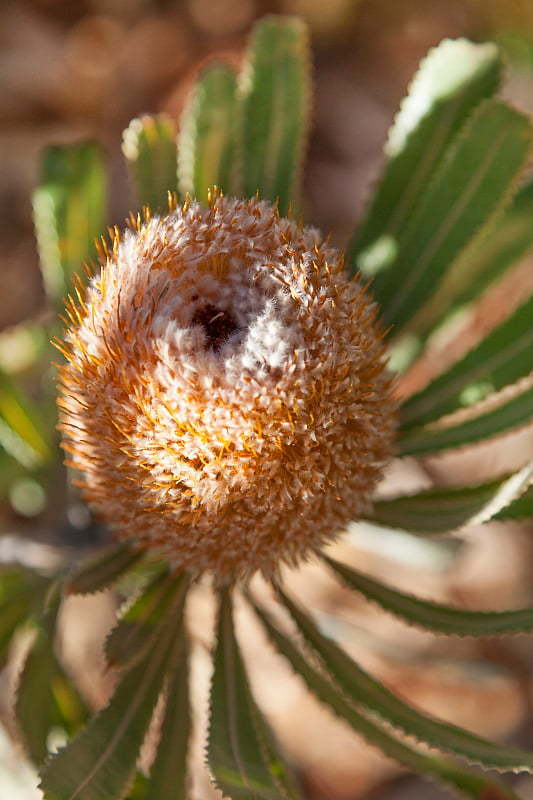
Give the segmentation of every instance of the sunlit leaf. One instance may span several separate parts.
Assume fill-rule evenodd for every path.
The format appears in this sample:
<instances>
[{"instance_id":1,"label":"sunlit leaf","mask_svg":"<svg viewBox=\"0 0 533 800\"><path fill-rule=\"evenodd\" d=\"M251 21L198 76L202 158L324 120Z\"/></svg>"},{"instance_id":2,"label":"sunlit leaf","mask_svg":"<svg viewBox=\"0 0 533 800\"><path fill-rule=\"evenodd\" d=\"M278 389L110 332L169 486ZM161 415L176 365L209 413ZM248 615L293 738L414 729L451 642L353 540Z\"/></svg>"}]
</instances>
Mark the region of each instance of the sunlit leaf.
<instances>
[{"instance_id":1,"label":"sunlit leaf","mask_svg":"<svg viewBox=\"0 0 533 800\"><path fill-rule=\"evenodd\" d=\"M235 164L237 128L239 116L236 75L231 67L222 63L216 63L206 68L194 86L180 120L180 128L178 154L178 175L180 192L183 196L187 192L193 197L204 203L208 201L208 190L215 185L225 193L230 192L233 186L236 168Z\"/></svg>"},{"instance_id":2,"label":"sunlit leaf","mask_svg":"<svg viewBox=\"0 0 533 800\"><path fill-rule=\"evenodd\" d=\"M533 608L527 608L498 612L472 611L455 608L425 600L392 588L330 558L325 557L326 561L338 576L351 588L391 613L402 618L411 624L439 633L466 636L488 636L512 634L533 631Z\"/></svg>"},{"instance_id":3,"label":"sunlit leaf","mask_svg":"<svg viewBox=\"0 0 533 800\"><path fill-rule=\"evenodd\" d=\"M117 581L125 573L141 560L142 554L134 550L126 544L121 542L115 542L110 545L87 557L70 572L66 580L65 589L70 594L81 594L92 593L104 590Z\"/></svg>"},{"instance_id":4,"label":"sunlit leaf","mask_svg":"<svg viewBox=\"0 0 533 800\"><path fill-rule=\"evenodd\" d=\"M48 434L43 423L42 415L29 399L25 397L12 378L0 370L0 445L23 466L29 469L36 468L50 459L51 455L51 447Z\"/></svg>"},{"instance_id":5,"label":"sunlit leaf","mask_svg":"<svg viewBox=\"0 0 533 800\"><path fill-rule=\"evenodd\" d=\"M533 233L531 222L533 211L533 181L528 181L520 188L503 214L466 248L453 265L439 287L439 291L420 312L414 324L415 330L423 336L455 310L471 302L480 296L481 292L503 274L530 250L533 245Z\"/></svg>"},{"instance_id":6,"label":"sunlit leaf","mask_svg":"<svg viewBox=\"0 0 533 800\"><path fill-rule=\"evenodd\" d=\"M406 734L441 750L465 758L468 762L507 771L533 770L533 754L488 741L452 724L442 722L411 707L403 701L360 667L336 644L322 635L311 618L297 607L278 585L277 591L305 639L319 655L323 664L343 691L359 705L363 706L370 713L400 729Z\"/></svg>"},{"instance_id":7,"label":"sunlit leaf","mask_svg":"<svg viewBox=\"0 0 533 800\"><path fill-rule=\"evenodd\" d=\"M154 210L161 209L165 211L168 206L168 193L174 194L177 188L177 158L176 127L171 118L164 113L154 116L144 116L132 120L124 132L122 149L128 163L136 191L141 204L150 206Z\"/></svg>"},{"instance_id":8,"label":"sunlit leaf","mask_svg":"<svg viewBox=\"0 0 533 800\"><path fill-rule=\"evenodd\" d=\"M520 496L516 497L513 501L496 513L494 518L500 520L512 520L523 521L533 519L533 486L529 486Z\"/></svg>"},{"instance_id":9,"label":"sunlit leaf","mask_svg":"<svg viewBox=\"0 0 533 800\"><path fill-rule=\"evenodd\" d=\"M215 663L211 692L211 712L208 754L209 769L218 788L228 797L235 798L277 800L284 797L295 797L293 789L289 795L286 790L291 784L282 761L274 749L272 741L265 736L266 724L252 697L245 669L235 636L232 612L232 599L230 590L221 590Z\"/></svg>"},{"instance_id":10,"label":"sunlit leaf","mask_svg":"<svg viewBox=\"0 0 533 800\"><path fill-rule=\"evenodd\" d=\"M449 267L471 240L506 204L514 190L529 156L533 132L527 118L503 103L495 100L486 100L479 106L453 144L419 201L418 208L396 240L394 257L388 270L377 275L373 284L373 292L380 305L384 322L388 326L393 325L395 335L411 321L418 310L434 293Z\"/></svg>"},{"instance_id":11,"label":"sunlit leaf","mask_svg":"<svg viewBox=\"0 0 533 800\"><path fill-rule=\"evenodd\" d=\"M310 664L291 639L276 628L261 609L254 602L254 608L266 630L273 645L291 664L296 674L302 678L310 690L337 715L348 722L352 728L371 744L376 746L384 753L415 772L424 774L454 788L473 800L480 800L484 797L493 797L498 800L519 800L516 794L509 788L499 782L462 768L446 758L426 755L414 746L408 745L393 734L389 728L382 728L379 723L364 714L354 705L359 698L353 698L353 702L348 702L345 693Z\"/></svg>"},{"instance_id":12,"label":"sunlit leaf","mask_svg":"<svg viewBox=\"0 0 533 800\"><path fill-rule=\"evenodd\" d=\"M446 150L479 102L493 94L498 88L503 70L502 59L495 45L488 43L479 45L461 39L454 41L446 40L432 50L422 62L391 130L386 148L387 161L367 212L349 249L349 256L353 269L371 277L387 267L394 257L395 243L400 233L411 219L430 180L442 161Z\"/></svg>"},{"instance_id":13,"label":"sunlit leaf","mask_svg":"<svg viewBox=\"0 0 533 800\"><path fill-rule=\"evenodd\" d=\"M91 720L85 729L46 763L42 773L41 787L47 800L119 800L124 794L134 778L136 761L147 731L158 698L163 688L168 668L172 664L178 636L183 635L182 608L180 614L166 616L159 622L158 635L149 651L130 669L124 673L108 705ZM176 580L176 592L180 591L180 582Z\"/></svg>"},{"instance_id":14,"label":"sunlit leaf","mask_svg":"<svg viewBox=\"0 0 533 800\"><path fill-rule=\"evenodd\" d=\"M516 474L482 484L457 488L439 488L424 490L412 495L407 495L375 501L373 508L371 519L381 525L403 529L411 532L432 534L449 532L468 524L476 524L488 521L518 496L531 481L531 468L528 466Z\"/></svg>"},{"instance_id":15,"label":"sunlit leaf","mask_svg":"<svg viewBox=\"0 0 533 800\"><path fill-rule=\"evenodd\" d=\"M448 370L438 376L424 389L404 402L401 411L401 426L403 430L430 422L467 404L471 396L477 401L483 399L489 394L515 382L533 371L533 296L516 310L506 321L493 331L479 344Z\"/></svg>"},{"instance_id":16,"label":"sunlit leaf","mask_svg":"<svg viewBox=\"0 0 533 800\"><path fill-rule=\"evenodd\" d=\"M397 440L399 455L421 456L434 454L445 450L463 447L515 429L531 424L533 404L533 386L530 379L523 388L513 385L512 390L498 397L500 403L490 402L488 406L481 404L470 409L466 419L457 420L452 416L437 424L415 428L399 433Z\"/></svg>"},{"instance_id":17,"label":"sunlit leaf","mask_svg":"<svg viewBox=\"0 0 533 800\"><path fill-rule=\"evenodd\" d=\"M86 142L77 145L54 146L47 148L42 159L39 185L33 196L34 219L39 252L44 281L47 292L52 299L59 299L64 295L71 275L81 270L85 261L96 256L94 241L101 233L105 225L107 181L103 160L98 145Z\"/></svg>"},{"instance_id":18,"label":"sunlit leaf","mask_svg":"<svg viewBox=\"0 0 533 800\"><path fill-rule=\"evenodd\" d=\"M178 609L183 606L183 595L187 589L187 582L181 579L181 591L176 592L176 582L178 578L167 570L157 575L153 581L143 590L133 604L126 610L114 629L110 633L105 644L105 652L107 661L113 666L127 666L143 656L146 650L153 646L155 636L162 618L170 613L176 614Z\"/></svg>"},{"instance_id":19,"label":"sunlit leaf","mask_svg":"<svg viewBox=\"0 0 533 800\"><path fill-rule=\"evenodd\" d=\"M279 197L279 210L282 215L286 214L291 203L298 201L300 175L309 123L310 105L310 60L307 30L301 18L286 16L269 16L260 21L254 31L243 65L240 81L240 90L242 101L242 178L244 195L250 197L259 192L260 197L274 201Z\"/></svg>"}]
</instances>

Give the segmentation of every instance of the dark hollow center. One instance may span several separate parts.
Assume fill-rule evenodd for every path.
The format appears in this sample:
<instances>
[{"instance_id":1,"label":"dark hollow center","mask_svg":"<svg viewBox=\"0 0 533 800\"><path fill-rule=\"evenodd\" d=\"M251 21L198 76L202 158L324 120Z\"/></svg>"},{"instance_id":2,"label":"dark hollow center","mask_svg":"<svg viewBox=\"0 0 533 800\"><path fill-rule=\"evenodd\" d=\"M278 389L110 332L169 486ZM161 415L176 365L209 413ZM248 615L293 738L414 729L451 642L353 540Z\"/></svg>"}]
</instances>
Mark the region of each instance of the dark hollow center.
<instances>
[{"instance_id":1,"label":"dark hollow center","mask_svg":"<svg viewBox=\"0 0 533 800\"><path fill-rule=\"evenodd\" d=\"M227 310L220 309L209 303L195 311L192 320L192 325L201 325L205 332L208 347L216 352L227 338L239 329L235 317Z\"/></svg>"}]
</instances>

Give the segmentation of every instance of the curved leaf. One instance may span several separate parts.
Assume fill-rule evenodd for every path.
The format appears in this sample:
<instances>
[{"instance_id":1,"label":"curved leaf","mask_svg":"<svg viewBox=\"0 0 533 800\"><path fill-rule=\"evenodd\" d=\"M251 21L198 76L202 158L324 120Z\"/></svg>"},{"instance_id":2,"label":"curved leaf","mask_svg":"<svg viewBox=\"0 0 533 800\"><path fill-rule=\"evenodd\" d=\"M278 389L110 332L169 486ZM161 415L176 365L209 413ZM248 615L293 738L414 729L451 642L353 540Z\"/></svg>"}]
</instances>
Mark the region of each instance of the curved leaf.
<instances>
[{"instance_id":1,"label":"curved leaf","mask_svg":"<svg viewBox=\"0 0 533 800\"><path fill-rule=\"evenodd\" d=\"M165 114L154 116L145 116L133 119L123 133L122 150L128 163L137 194L142 205L166 211L168 204L168 193L175 194L177 187L177 157L176 128L171 118Z\"/></svg>"},{"instance_id":2,"label":"curved leaf","mask_svg":"<svg viewBox=\"0 0 533 800\"><path fill-rule=\"evenodd\" d=\"M495 514L494 518L498 520L528 520L533 519L533 486L529 486L524 492L510 503Z\"/></svg>"},{"instance_id":3,"label":"curved leaf","mask_svg":"<svg viewBox=\"0 0 533 800\"><path fill-rule=\"evenodd\" d=\"M33 195L34 222L45 288L51 298L58 300L64 295L70 278L88 260L96 256L94 241L101 233L105 225L107 182L105 166L98 145L90 141L81 144L62 146L53 146L46 149L42 158L39 184Z\"/></svg>"},{"instance_id":4,"label":"curved leaf","mask_svg":"<svg viewBox=\"0 0 533 800\"><path fill-rule=\"evenodd\" d=\"M495 93L499 85L503 70L502 59L495 45L488 43L478 45L463 39L445 41L432 50L422 62L389 135L386 147L387 162L367 213L348 251L354 272L360 271L369 278L387 268L391 250L385 245L395 241L412 217L428 183L443 159L447 149L479 102Z\"/></svg>"},{"instance_id":5,"label":"curved leaf","mask_svg":"<svg viewBox=\"0 0 533 800\"><path fill-rule=\"evenodd\" d=\"M235 637L232 613L231 589L222 589L220 593L220 603L214 671L211 692L211 713L208 752L208 765L216 785L227 797L236 798L277 800L281 797L296 797L281 759L275 751L270 736L266 735L266 727L261 714L252 697L245 669Z\"/></svg>"},{"instance_id":6,"label":"curved leaf","mask_svg":"<svg viewBox=\"0 0 533 800\"><path fill-rule=\"evenodd\" d=\"M375 278L373 293L380 305L385 325L394 327L395 334L405 327L438 287L450 265L468 243L497 212L502 210L511 196L529 155L533 131L527 118L499 101L486 99L476 110L455 142L421 198L416 212L395 242L395 255L389 269Z\"/></svg>"},{"instance_id":7,"label":"curved leaf","mask_svg":"<svg viewBox=\"0 0 533 800\"><path fill-rule=\"evenodd\" d=\"M352 703L347 701L345 694L320 672L312 667L290 638L279 631L260 608L252 601L253 606L275 648L289 661L297 675L301 677L312 692L336 714L345 721L369 743L377 747L384 753L412 771L426 775L455 789L473 800L480 800L484 797L493 797L499 800L520 800L509 788L498 782L460 767L448 759L428 755L396 738L389 728L382 728L379 724L356 709Z\"/></svg>"},{"instance_id":8,"label":"curved leaf","mask_svg":"<svg viewBox=\"0 0 533 800\"><path fill-rule=\"evenodd\" d=\"M178 176L180 192L184 195L188 193L203 203L208 203L208 190L215 185L225 193L231 191L234 182L236 167L236 140L239 115L236 75L232 68L228 65L221 63L211 65L201 74L188 99L180 120L180 131L178 143Z\"/></svg>"},{"instance_id":9,"label":"curved leaf","mask_svg":"<svg viewBox=\"0 0 533 800\"><path fill-rule=\"evenodd\" d=\"M513 429L531 424L533 417L533 384L529 380L526 388L521 391L515 386L508 400L502 400L500 404L487 410L472 408L466 420L454 423L453 417L447 419L443 422L433 426L415 428L399 433L396 444L400 455L405 456L409 455L414 456L430 455L444 450L462 447L504 433Z\"/></svg>"},{"instance_id":10,"label":"curved leaf","mask_svg":"<svg viewBox=\"0 0 533 800\"><path fill-rule=\"evenodd\" d=\"M324 666L347 696L367 709L370 713L400 729L405 733L440 750L465 758L468 762L507 771L533 771L533 754L486 740L452 724L442 722L411 707L366 672L331 640L325 638L319 631L313 621L290 600L280 587L275 586L284 605L292 616L304 638L319 655Z\"/></svg>"},{"instance_id":11,"label":"curved leaf","mask_svg":"<svg viewBox=\"0 0 533 800\"><path fill-rule=\"evenodd\" d=\"M298 186L308 130L310 109L310 78L308 33L303 21L297 17L283 16L267 16L257 24L244 60L240 78L240 92L242 104L242 178L244 195L250 197L259 192L260 196L271 201L279 200L279 211L285 217L291 204L297 201Z\"/></svg>"},{"instance_id":12,"label":"curved leaf","mask_svg":"<svg viewBox=\"0 0 533 800\"><path fill-rule=\"evenodd\" d=\"M481 295L482 291L510 268L530 250L533 245L533 230L531 224L533 212L533 181L527 181L518 191L505 211L465 249L452 266L439 288L438 292L421 310L414 324L414 328L423 336L453 312L471 302Z\"/></svg>"},{"instance_id":13,"label":"curved leaf","mask_svg":"<svg viewBox=\"0 0 533 800\"><path fill-rule=\"evenodd\" d=\"M488 521L518 496L531 481L531 467L527 466L519 472L501 479L471 487L451 488L440 488L425 490L413 495L407 495L384 500L379 500L374 503L371 519L381 525L405 530L414 533L433 534L449 532L468 524L477 524Z\"/></svg>"},{"instance_id":14,"label":"curved leaf","mask_svg":"<svg viewBox=\"0 0 533 800\"><path fill-rule=\"evenodd\" d=\"M158 574L124 613L107 638L105 644L106 659L111 666L127 666L143 656L146 651L153 646L159 623L165 615L176 614L183 605L183 596L187 589L187 582L181 581L179 592L176 592L176 577L166 569L162 574Z\"/></svg>"},{"instance_id":15,"label":"curved leaf","mask_svg":"<svg viewBox=\"0 0 533 800\"><path fill-rule=\"evenodd\" d=\"M480 401L489 394L517 381L533 371L533 296L516 310L504 323L494 330L479 344L448 370L440 375L424 389L406 400L402 405L400 422L402 430L430 422L467 404L470 396Z\"/></svg>"},{"instance_id":16,"label":"curved leaf","mask_svg":"<svg viewBox=\"0 0 533 800\"><path fill-rule=\"evenodd\" d=\"M160 620L152 648L129 670L122 677L108 705L91 720L85 729L66 746L48 760L43 769L41 786L46 800L121 800L134 777L136 761L150 722L176 647L180 645L179 638L183 634L182 613L166 616ZM180 580L176 580L176 592L180 591Z\"/></svg>"},{"instance_id":17,"label":"curved leaf","mask_svg":"<svg viewBox=\"0 0 533 800\"><path fill-rule=\"evenodd\" d=\"M533 631L533 609L529 608L499 612L471 611L451 607L418 598L385 585L324 555L325 560L340 579L350 587L386 610L410 623L435 632L463 636L489 636L513 634Z\"/></svg>"},{"instance_id":18,"label":"curved leaf","mask_svg":"<svg viewBox=\"0 0 533 800\"><path fill-rule=\"evenodd\" d=\"M115 582L142 559L142 553L134 551L129 545L122 542L116 542L89 556L85 559L70 572L65 582L65 591L72 594L82 594L93 593L104 590Z\"/></svg>"}]
</instances>

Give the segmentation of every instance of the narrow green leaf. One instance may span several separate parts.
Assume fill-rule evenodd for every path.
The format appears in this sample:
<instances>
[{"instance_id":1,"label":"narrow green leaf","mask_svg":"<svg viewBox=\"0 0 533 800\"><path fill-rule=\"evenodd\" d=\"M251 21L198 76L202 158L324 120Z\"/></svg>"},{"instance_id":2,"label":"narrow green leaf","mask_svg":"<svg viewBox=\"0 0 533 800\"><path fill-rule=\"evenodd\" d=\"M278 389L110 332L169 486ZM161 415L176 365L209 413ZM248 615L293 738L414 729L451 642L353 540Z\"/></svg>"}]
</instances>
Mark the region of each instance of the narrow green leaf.
<instances>
[{"instance_id":1,"label":"narrow green leaf","mask_svg":"<svg viewBox=\"0 0 533 800\"><path fill-rule=\"evenodd\" d=\"M223 588L220 592L220 603L214 671L211 692L211 713L208 752L208 765L216 785L227 797L235 798L277 800L281 797L294 797L294 791L289 796L285 790L291 784L283 764L273 747L270 739L265 738L265 726L261 714L252 697L245 669L234 633L231 590Z\"/></svg>"},{"instance_id":2,"label":"narrow green leaf","mask_svg":"<svg viewBox=\"0 0 533 800\"><path fill-rule=\"evenodd\" d=\"M290 638L279 631L257 605L253 603L254 608L275 648L289 661L297 675L301 677L311 691L337 715L344 720L369 743L377 747L385 754L414 772L425 775L455 789L473 800L493 797L498 800L520 800L512 790L499 782L462 768L444 757L430 756L396 738L394 734L360 712L333 683L312 667Z\"/></svg>"},{"instance_id":3,"label":"narrow green leaf","mask_svg":"<svg viewBox=\"0 0 533 800\"><path fill-rule=\"evenodd\" d=\"M187 589L187 585L183 581L181 591L176 593L176 576L165 570L162 574L158 574L140 594L136 600L125 612L106 640L105 647L106 659L111 666L127 666L142 657L146 651L154 645L154 637L157 633L160 620L167 614L173 612L183 605L183 594Z\"/></svg>"},{"instance_id":4,"label":"narrow green leaf","mask_svg":"<svg viewBox=\"0 0 533 800\"><path fill-rule=\"evenodd\" d=\"M483 290L503 274L528 252L533 245L533 230L531 223L533 212L533 181L528 181L519 190L503 213L476 238L471 243L456 260L445 277L438 291L420 311L413 326L421 336L425 336L449 315L479 297Z\"/></svg>"},{"instance_id":5,"label":"narrow green leaf","mask_svg":"<svg viewBox=\"0 0 533 800\"><path fill-rule=\"evenodd\" d=\"M445 450L463 447L531 423L533 404L533 385L528 380L527 387L521 391L515 386L508 400L500 399L500 404L493 406L492 402L487 410L472 408L466 420L457 422L451 417L442 422L429 426L410 429L399 433L396 444L400 455L422 456L434 454Z\"/></svg>"},{"instance_id":6,"label":"narrow green leaf","mask_svg":"<svg viewBox=\"0 0 533 800\"><path fill-rule=\"evenodd\" d=\"M123 675L108 705L93 718L82 732L48 761L43 769L41 786L46 800L119 800L126 792L134 777L137 758L153 714L154 708L162 690L169 665L173 662L177 637L183 634L182 621L183 607L178 615L166 615L160 622L153 646L136 664ZM181 592L181 579L176 579L176 593Z\"/></svg>"},{"instance_id":7,"label":"narrow green leaf","mask_svg":"<svg viewBox=\"0 0 533 800\"><path fill-rule=\"evenodd\" d=\"M0 369L0 443L8 453L27 469L33 469L48 461L51 457L51 448L48 434L42 422L42 416L29 400L18 387L13 379Z\"/></svg>"},{"instance_id":8,"label":"narrow green leaf","mask_svg":"<svg viewBox=\"0 0 533 800\"><path fill-rule=\"evenodd\" d=\"M216 63L206 68L197 81L189 97L180 120L180 131L178 143L178 177L180 193L184 196L187 192L204 204L208 202L208 190L217 185L225 194L233 189L236 167L236 141L239 112L236 76L234 71L228 64Z\"/></svg>"},{"instance_id":9,"label":"narrow green leaf","mask_svg":"<svg viewBox=\"0 0 533 800\"><path fill-rule=\"evenodd\" d=\"M168 204L168 193L177 191L177 157L176 128L171 118L165 114L154 115L133 119L123 133L122 150L127 160L138 197L142 205L148 205L153 209L166 211Z\"/></svg>"},{"instance_id":10,"label":"narrow green leaf","mask_svg":"<svg viewBox=\"0 0 533 800\"><path fill-rule=\"evenodd\" d=\"M533 296L524 303L502 324L490 333L487 337L447 371L441 374L424 389L404 402L401 411L401 428L404 430L430 422L461 407L483 399L488 395L527 376L533 369Z\"/></svg>"},{"instance_id":11,"label":"narrow green leaf","mask_svg":"<svg viewBox=\"0 0 533 800\"><path fill-rule=\"evenodd\" d=\"M524 492L513 500L494 515L494 519L499 520L529 520L533 519L533 487L531 484Z\"/></svg>"},{"instance_id":12,"label":"narrow green leaf","mask_svg":"<svg viewBox=\"0 0 533 800\"><path fill-rule=\"evenodd\" d=\"M22 732L29 756L36 765L42 764L48 754L48 738L53 728L59 727L68 735L75 734L86 720L87 711L79 694L63 670L54 653L54 645L49 631L42 628L36 633L35 640L27 656L21 673L19 677L15 710L17 722Z\"/></svg>"},{"instance_id":13,"label":"narrow green leaf","mask_svg":"<svg viewBox=\"0 0 533 800\"><path fill-rule=\"evenodd\" d=\"M9 646L16 630L27 622L33 615L41 610L43 600L50 581L34 571L19 565L1 565L0 570L0 669L4 664Z\"/></svg>"},{"instance_id":14,"label":"narrow green leaf","mask_svg":"<svg viewBox=\"0 0 533 800\"><path fill-rule=\"evenodd\" d=\"M349 250L349 258L354 270L371 277L386 268L394 250L394 243L413 215L422 195L450 145L469 116L480 101L494 94L501 80L503 65L497 47L490 43L478 45L463 39L446 40L430 52L422 62L389 135L386 147L387 160L371 204Z\"/></svg>"},{"instance_id":15,"label":"narrow green leaf","mask_svg":"<svg viewBox=\"0 0 533 800\"><path fill-rule=\"evenodd\" d=\"M300 18L287 16L267 16L257 24L244 60L240 81L240 90L242 101L242 175L244 195L250 197L259 192L261 197L274 201L278 198L280 213L285 216L291 203L297 203L302 162L306 145L310 111L310 60L307 28Z\"/></svg>"},{"instance_id":16,"label":"narrow green leaf","mask_svg":"<svg viewBox=\"0 0 533 800\"><path fill-rule=\"evenodd\" d=\"M87 260L96 256L94 241L101 233L105 224L107 184L104 164L98 145L86 142L75 145L49 147L43 155L39 185L33 195L34 220L41 264L46 291L52 299L60 299L64 294L71 276L74 272L79 271Z\"/></svg>"},{"instance_id":17,"label":"narrow green leaf","mask_svg":"<svg viewBox=\"0 0 533 800\"><path fill-rule=\"evenodd\" d=\"M313 621L290 600L280 587L276 586L277 592L297 625L305 640L318 654L323 664L346 695L383 721L391 724L418 741L465 759L470 763L506 771L518 771L533 770L533 754L486 740L452 724L442 722L411 707L362 669L341 648L321 634Z\"/></svg>"},{"instance_id":18,"label":"narrow green leaf","mask_svg":"<svg viewBox=\"0 0 533 800\"><path fill-rule=\"evenodd\" d=\"M324 555L325 560L341 580L353 589L391 613L413 624L434 632L463 636L473 636L477 637L513 634L533 631L533 609L529 608L499 612L471 611L455 608L418 598L412 595L394 589Z\"/></svg>"},{"instance_id":19,"label":"narrow green leaf","mask_svg":"<svg viewBox=\"0 0 533 800\"><path fill-rule=\"evenodd\" d=\"M189 800L190 795L187 770L189 742L191 730L191 711L189 705L188 666L188 645L183 631L177 639L180 644L177 648L171 668L166 691L166 703L160 738L155 760L152 766L143 797L147 800Z\"/></svg>"},{"instance_id":20,"label":"narrow green leaf","mask_svg":"<svg viewBox=\"0 0 533 800\"><path fill-rule=\"evenodd\" d=\"M94 593L106 589L120 578L141 560L142 554L134 550L128 545L122 542L115 542L96 553L92 554L76 566L68 576L65 583L65 591L72 594L81 594Z\"/></svg>"},{"instance_id":21,"label":"narrow green leaf","mask_svg":"<svg viewBox=\"0 0 533 800\"><path fill-rule=\"evenodd\" d=\"M420 199L418 209L404 229L394 241L395 253L389 269L375 278L373 292L380 305L385 324L394 326L395 335L405 327L438 287L449 267L476 234L504 208L511 196L529 155L533 131L527 118L499 101L487 100L479 106L447 153L446 157Z\"/></svg>"},{"instance_id":22,"label":"narrow green leaf","mask_svg":"<svg viewBox=\"0 0 533 800\"><path fill-rule=\"evenodd\" d=\"M407 495L374 502L371 520L385 526L402 529L413 533L434 534L449 532L468 524L477 524L488 521L518 496L531 481L531 468L528 466L516 474L475 486L455 488L440 488L425 490L413 495Z\"/></svg>"}]
</instances>

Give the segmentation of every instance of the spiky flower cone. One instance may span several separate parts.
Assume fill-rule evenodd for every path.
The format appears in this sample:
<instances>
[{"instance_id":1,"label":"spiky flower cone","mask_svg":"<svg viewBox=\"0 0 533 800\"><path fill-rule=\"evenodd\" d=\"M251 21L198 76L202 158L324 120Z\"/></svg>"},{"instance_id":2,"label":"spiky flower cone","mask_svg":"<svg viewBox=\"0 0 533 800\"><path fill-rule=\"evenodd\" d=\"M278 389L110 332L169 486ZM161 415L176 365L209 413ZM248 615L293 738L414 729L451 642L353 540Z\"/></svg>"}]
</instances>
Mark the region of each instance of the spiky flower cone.
<instances>
[{"instance_id":1,"label":"spiky flower cone","mask_svg":"<svg viewBox=\"0 0 533 800\"><path fill-rule=\"evenodd\" d=\"M265 202L232 200L215 195L208 209L193 202L162 217L150 217L115 238L105 264L84 293L67 302L66 364L60 368L60 427L69 465L80 471L85 498L117 534L139 548L164 555L176 569L209 570L220 583L260 571L269 576L283 561L293 565L334 538L346 523L368 511L371 493L392 450L394 411L374 309L362 287L344 276L341 255L320 240L316 232L279 217L276 209Z\"/></svg>"}]
</instances>

